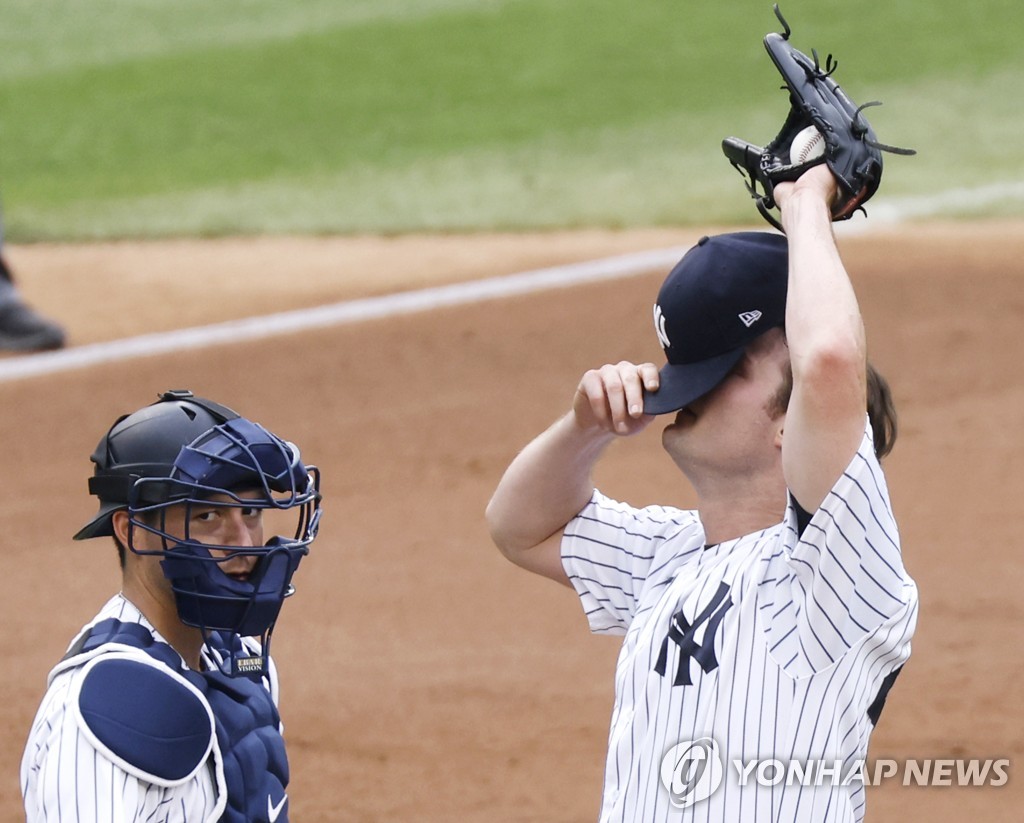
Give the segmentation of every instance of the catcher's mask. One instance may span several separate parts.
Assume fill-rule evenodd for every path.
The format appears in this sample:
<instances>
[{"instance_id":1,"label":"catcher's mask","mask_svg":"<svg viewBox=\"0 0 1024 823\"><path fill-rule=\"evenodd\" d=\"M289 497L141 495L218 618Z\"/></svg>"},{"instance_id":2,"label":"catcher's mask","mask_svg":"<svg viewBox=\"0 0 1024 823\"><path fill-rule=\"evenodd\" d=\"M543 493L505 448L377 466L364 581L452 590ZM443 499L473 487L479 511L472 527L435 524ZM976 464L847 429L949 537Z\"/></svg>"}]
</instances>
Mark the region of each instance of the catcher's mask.
<instances>
[{"instance_id":1,"label":"catcher's mask","mask_svg":"<svg viewBox=\"0 0 1024 823\"><path fill-rule=\"evenodd\" d=\"M162 573L170 580L180 620L208 635L212 631L262 637L263 658L246 658L237 642L231 660L224 662L232 674L264 672L270 637L284 598L293 594L292 576L316 535L320 514L319 471L302 463L298 448L223 406L179 391L163 393L157 403L119 420L101 442L92 458L97 467L89 489L101 498L100 514L75 537L79 539L113 533L111 519L116 509L127 509L129 520L127 548L136 554L161 556Z\"/></svg>"}]
</instances>

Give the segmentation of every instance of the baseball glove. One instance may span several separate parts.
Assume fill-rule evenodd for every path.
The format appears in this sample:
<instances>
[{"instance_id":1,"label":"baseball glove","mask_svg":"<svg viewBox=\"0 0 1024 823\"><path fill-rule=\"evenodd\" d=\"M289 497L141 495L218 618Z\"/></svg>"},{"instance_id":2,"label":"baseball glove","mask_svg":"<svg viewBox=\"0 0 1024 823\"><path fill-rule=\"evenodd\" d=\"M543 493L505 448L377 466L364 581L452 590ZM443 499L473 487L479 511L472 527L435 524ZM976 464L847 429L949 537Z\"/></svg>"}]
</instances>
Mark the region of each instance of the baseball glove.
<instances>
[{"instance_id":1,"label":"baseball glove","mask_svg":"<svg viewBox=\"0 0 1024 823\"><path fill-rule=\"evenodd\" d=\"M881 103L871 102L857 107L831 77L838 64L829 53L823 69L816 51L812 50L813 59L793 47L789 41L791 30L776 4L773 9L785 33L768 33L764 39L765 47L784 80L790 96L791 109L778 135L763 149L732 136L723 140L722 147L727 158L747 180L747 187L763 217L776 228L783 228L771 211L776 205L773 196L774 186L781 182L793 181L812 166L826 162L838 181L838 194L832 209L833 221L848 219L870 199L878 189L882 172L882 151L911 156L915 151L881 144L863 114L864 109ZM824 139L824 152L809 159L790 155L794 138L809 127L815 127Z\"/></svg>"}]
</instances>

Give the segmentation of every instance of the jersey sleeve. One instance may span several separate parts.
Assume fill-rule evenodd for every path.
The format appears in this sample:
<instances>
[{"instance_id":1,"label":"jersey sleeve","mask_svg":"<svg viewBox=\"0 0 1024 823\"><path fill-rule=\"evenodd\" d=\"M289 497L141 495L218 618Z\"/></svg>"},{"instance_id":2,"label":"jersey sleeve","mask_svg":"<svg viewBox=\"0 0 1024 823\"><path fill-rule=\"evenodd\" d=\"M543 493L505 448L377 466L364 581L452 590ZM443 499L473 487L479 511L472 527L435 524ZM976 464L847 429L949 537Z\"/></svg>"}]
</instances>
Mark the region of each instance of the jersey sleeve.
<instances>
[{"instance_id":1,"label":"jersey sleeve","mask_svg":"<svg viewBox=\"0 0 1024 823\"><path fill-rule=\"evenodd\" d=\"M768 564L768 572L759 588L759 610L766 617L769 648L774 658L794 677L823 671L859 642L889 623L887 638L881 645L895 648L908 643L916 608L916 588L903 566L898 528L894 518L885 478L874 453L871 429L869 424L856 455L804 528L800 530L795 504L790 498L780 545Z\"/></svg>"},{"instance_id":2,"label":"jersey sleeve","mask_svg":"<svg viewBox=\"0 0 1024 823\"><path fill-rule=\"evenodd\" d=\"M596 490L591 501L564 529L561 545L563 567L578 595L592 631L596 633L624 634L634 616L639 595L647 587L661 583L662 574L677 568L681 561L672 547L678 545L677 538L694 538L700 546L702 530L694 512L653 505L639 509L611 499ZM675 562L667 563L669 554Z\"/></svg>"}]
</instances>

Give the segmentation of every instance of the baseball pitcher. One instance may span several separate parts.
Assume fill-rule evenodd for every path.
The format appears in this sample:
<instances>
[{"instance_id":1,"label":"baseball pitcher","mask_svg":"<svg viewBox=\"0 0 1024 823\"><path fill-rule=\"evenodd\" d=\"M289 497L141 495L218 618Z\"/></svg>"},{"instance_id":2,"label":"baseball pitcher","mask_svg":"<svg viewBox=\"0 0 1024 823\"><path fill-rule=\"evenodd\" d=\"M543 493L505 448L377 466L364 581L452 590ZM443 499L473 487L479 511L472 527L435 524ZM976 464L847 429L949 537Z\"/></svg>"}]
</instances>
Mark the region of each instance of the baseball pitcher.
<instances>
[{"instance_id":1,"label":"baseball pitcher","mask_svg":"<svg viewBox=\"0 0 1024 823\"><path fill-rule=\"evenodd\" d=\"M743 232L704 238L682 258L665 280L654 307L654 324L668 364L610 364L582 375L569 412L525 447L506 470L486 510L493 541L511 562L575 589L593 632L624 635L617 666L600 820L604 823L644 821L862 821L866 807L861 765L890 688L908 657L918 609L918 592L903 563L900 538L880 461L894 445L896 420L888 385L867 362L865 334L857 299L837 249L831 222L847 218L876 189L880 166L872 156L845 179L840 172L867 135L859 109L831 112L849 126L819 157L796 167L773 162L778 142L755 163L747 143L740 157L770 192L759 197L759 210L785 233ZM609 444L646 429L663 415L672 415L662 433L662 447L696 491L697 510L660 506L638 508L610 499L595 488L591 473ZM805 58L785 63L808 86L825 83L814 110L837 98L824 71ZM800 779L761 780L749 765L767 760L800 769ZM789 142L809 123L795 117L785 130Z\"/></svg>"}]
</instances>

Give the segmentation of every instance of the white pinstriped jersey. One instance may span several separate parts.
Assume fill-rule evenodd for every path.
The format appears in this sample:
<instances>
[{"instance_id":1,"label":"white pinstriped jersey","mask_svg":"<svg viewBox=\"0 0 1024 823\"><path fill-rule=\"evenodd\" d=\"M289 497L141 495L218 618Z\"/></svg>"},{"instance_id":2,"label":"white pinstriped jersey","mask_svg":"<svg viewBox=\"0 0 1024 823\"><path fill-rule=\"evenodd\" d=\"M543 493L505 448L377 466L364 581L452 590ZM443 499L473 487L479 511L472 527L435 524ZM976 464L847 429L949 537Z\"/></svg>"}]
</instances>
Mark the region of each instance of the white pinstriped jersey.
<instances>
[{"instance_id":1,"label":"white pinstriped jersey","mask_svg":"<svg viewBox=\"0 0 1024 823\"><path fill-rule=\"evenodd\" d=\"M74 708L86 667L62 668L59 664L50 675L47 689L30 732L21 765L21 783L27 819L31 823L110 823L114 821L146 821L150 823L204 822L218 820L226 807L223 788L219 789L212 754L207 767L199 769L195 776L181 785L165 787L149 783L131 774L99 752L81 730ZM134 605L119 594L111 598L75 640L92 626L107 618L142 624L159 640L166 643ZM271 663L271 675L265 682L275 703L277 699L276 673ZM204 646L203 659L207 666L213 665Z\"/></svg>"},{"instance_id":2,"label":"white pinstriped jersey","mask_svg":"<svg viewBox=\"0 0 1024 823\"><path fill-rule=\"evenodd\" d=\"M800 535L792 503L780 525L708 548L696 512L660 507L635 509L596 493L590 503L564 530L561 558L595 633L626 634L617 665L601 821L787 821L860 821L864 815L864 787L859 781L844 785L761 784L752 776L742 785L730 763L758 758L840 761L847 767L865 758L873 724L868 714L887 677L907 659L917 614L917 590L902 564L898 533L869 426L857 455ZM707 799L685 808L675 808L659 776L662 757L673 745L710 737L720 748L725 769L721 787Z\"/></svg>"}]
</instances>

